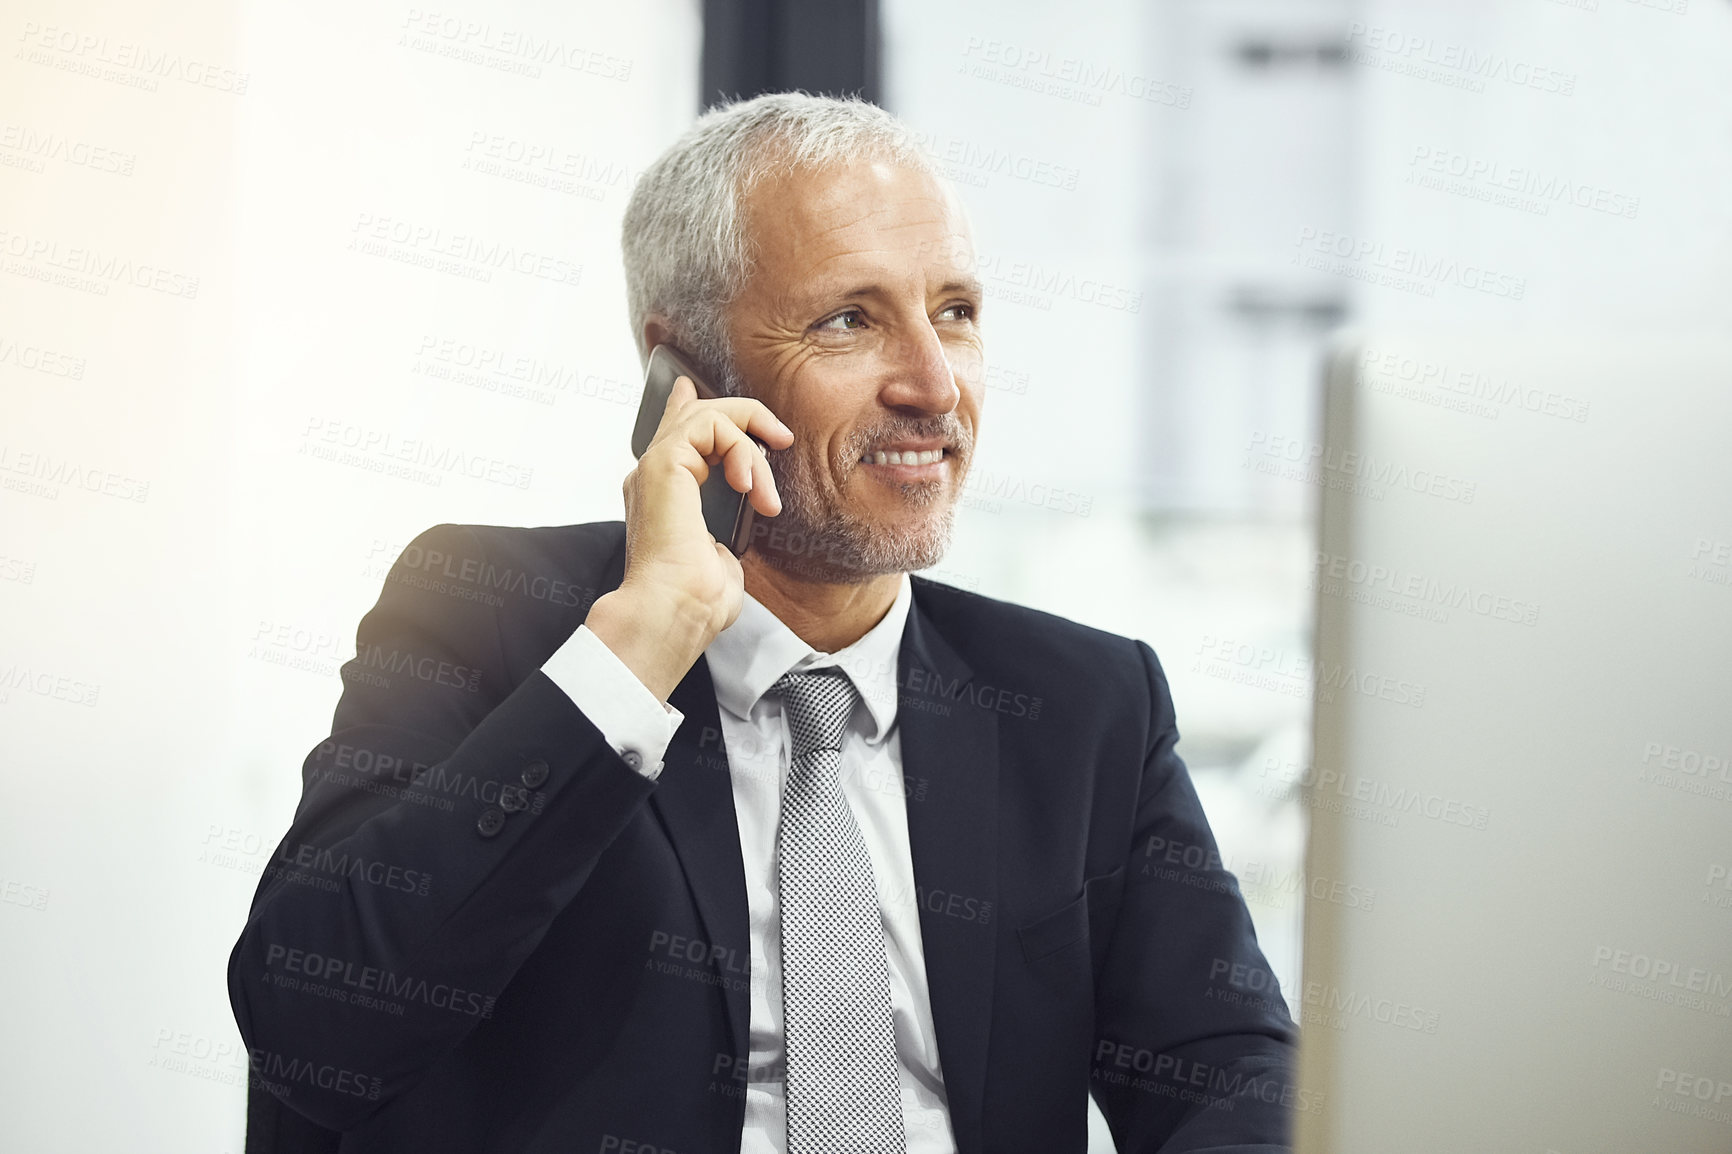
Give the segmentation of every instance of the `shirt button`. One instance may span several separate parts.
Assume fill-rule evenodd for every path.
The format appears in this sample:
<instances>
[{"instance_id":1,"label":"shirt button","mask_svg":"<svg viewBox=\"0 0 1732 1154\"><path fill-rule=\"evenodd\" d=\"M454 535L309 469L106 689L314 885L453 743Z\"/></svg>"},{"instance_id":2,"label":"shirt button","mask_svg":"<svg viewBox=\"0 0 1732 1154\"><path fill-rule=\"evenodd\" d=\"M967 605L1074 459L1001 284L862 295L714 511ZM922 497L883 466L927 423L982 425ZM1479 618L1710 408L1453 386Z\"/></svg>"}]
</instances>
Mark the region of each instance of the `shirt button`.
<instances>
[{"instance_id":1,"label":"shirt button","mask_svg":"<svg viewBox=\"0 0 1732 1154\"><path fill-rule=\"evenodd\" d=\"M621 756L628 766L635 771L641 771L643 767L644 761L642 756L637 750L626 749Z\"/></svg>"},{"instance_id":2,"label":"shirt button","mask_svg":"<svg viewBox=\"0 0 1732 1154\"><path fill-rule=\"evenodd\" d=\"M545 783L549 775L549 768L546 762L542 760L536 760L525 766L521 773L521 780L524 786L530 789L538 789Z\"/></svg>"},{"instance_id":3,"label":"shirt button","mask_svg":"<svg viewBox=\"0 0 1732 1154\"><path fill-rule=\"evenodd\" d=\"M498 804L498 808L508 813L520 812L528 807L528 793L522 786L505 785L501 788Z\"/></svg>"},{"instance_id":4,"label":"shirt button","mask_svg":"<svg viewBox=\"0 0 1732 1154\"><path fill-rule=\"evenodd\" d=\"M503 812L499 809L490 807L481 813L476 823L476 830L483 838L490 838L496 835L503 829L506 820Z\"/></svg>"}]
</instances>

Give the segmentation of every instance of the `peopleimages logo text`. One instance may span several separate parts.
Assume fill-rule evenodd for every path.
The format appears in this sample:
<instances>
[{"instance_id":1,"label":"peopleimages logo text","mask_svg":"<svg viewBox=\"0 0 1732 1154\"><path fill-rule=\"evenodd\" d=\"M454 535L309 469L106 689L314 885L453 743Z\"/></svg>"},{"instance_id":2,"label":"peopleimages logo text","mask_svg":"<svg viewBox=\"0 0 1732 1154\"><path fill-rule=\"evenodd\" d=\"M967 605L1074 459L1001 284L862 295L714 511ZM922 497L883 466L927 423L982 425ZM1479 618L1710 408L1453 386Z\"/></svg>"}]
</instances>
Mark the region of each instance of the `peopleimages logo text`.
<instances>
[{"instance_id":1,"label":"peopleimages logo text","mask_svg":"<svg viewBox=\"0 0 1732 1154\"><path fill-rule=\"evenodd\" d=\"M1389 246L1381 241L1303 226L1295 242L1298 251L1295 255L1346 262L1347 270L1325 269L1349 275L1347 269L1359 268L1382 271L1396 276L1410 278L1419 285L1447 284L1514 301L1525 298L1526 278L1494 270L1478 264L1442 257L1434 257L1410 248Z\"/></svg>"},{"instance_id":2,"label":"peopleimages logo text","mask_svg":"<svg viewBox=\"0 0 1732 1154\"><path fill-rule=\"evenodd\" d=\"M1446 609L1462 608L1483 617L1531 626L1537 623L1538 603L1509 597L1463 582L1445 582L1433 577L1394 566L1374 564L1339 554L1320 552L1314 558L1312 573L1314 580L1345 583L1367 590L1381 590L1393 595ZM1326 587L1325 592L1337 591Z\"/></svg>"}]
</instances>

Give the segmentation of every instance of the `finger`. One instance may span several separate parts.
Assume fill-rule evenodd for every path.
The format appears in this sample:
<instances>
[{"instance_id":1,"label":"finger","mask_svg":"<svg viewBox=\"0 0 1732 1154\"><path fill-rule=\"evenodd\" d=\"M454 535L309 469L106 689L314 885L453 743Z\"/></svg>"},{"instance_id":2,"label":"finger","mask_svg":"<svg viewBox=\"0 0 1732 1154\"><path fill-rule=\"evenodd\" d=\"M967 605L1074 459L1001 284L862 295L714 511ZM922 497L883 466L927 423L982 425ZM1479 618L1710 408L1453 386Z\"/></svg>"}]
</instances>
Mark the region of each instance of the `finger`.
<instances>
[{"instance_id":1,"label":"finger","mask_svg":"<svg viewBox=\"0 0 1732 1154\"><path fill-rule=\"evenodd\" d=\"M747 431L774 448L784 449L792 445L794 438L792 430L760 402L756 402L757 409L746 424Z\"/></svg>"},{"instance_id":2,"label":"finger","mask_svg":"<svg viewBox=\"0 0 1732 1154\"><path fill-rule=\"evenodd\" d=\"M703 400L703 409L723 414L738 428L750 433L773 448L785 448L793 443L794 433L760 401L744 397L726 397Z\"/></svg>"},{"instance_id":3,"label":"finger","mask_svg":"<svg viewBox=\"0 0 1732 1154\"><path fill-rule=\"evenodd\" d=\"M754 458L752 466L753 482L750 498L755 509L763 515L773 517L781 512L782 504L767 457L761 449L754 445Z\"/></svg>"},{"instance_id":4,"label":"finger","mask_svg":"<svg viewBox=\"0 0 1732 1154\"><path fill-rule=\"evenodd\" d=\"M657 429L651 440L652 444L666 436L677 424L680 416L697 397L695 385L689 377L679 376L675 381L669 392Z\"/></svg>"},{"instance_id":5,"label":"finger","mask_svg":"<svg viewBox=\"0 0 1732 1154\"><path fill-rule=\"evenodd\" d=\"M738 428L753 428L762 439L767 434L773 441L783 444L791 443L792 435L760 402L746 398L701 398L692 379L683 375L675 379L651 443L655 444L669 438L678 437L690 441L705 457L713 459L722 451L699 434L711 434L715 416L721 415ZM694 422L691 428L682 428L682 421Z\"/></svg>"},{"instance_id":6,"label":"finger","mask_svg":"<svg viewBox=\"0 0 1732 1154\"><path fill-rule=\"evenodd\" d=\"M750 493L754 487L754 460L759 454L755 443L748 437L742 437L731 446L723 457L721 462L728 484L739 493Z\"/></svg>"},{"instance_id":7,"label":"finger","mask_svg":"<svg viewBox=\"0 0 1732 1154\"><path fill-rule=\"evenodd\" d=\"M717 443L732 441L725 452L705 454L704 459L707 468L721 466L729 487L750 497L755 509L767 516L777 516L781 510L781 503L772 472L762 447L750 437L742 436L735 439L732 427L724 421L717 429Z\"/></svg>"},{"instance_id":8,"label":"finger","mask_svg":"<svg viewBox=\"0 0 1732 1154\"><path fill-rule=\"evenodd\" d=\"M683 375L677 377L669 393L664 409L664 421L670 415L678 413L697 397L695 383L688 377Z\"/></svg>"},{"instance_id":9,"label":"finger","mask_svg":"<svg viewBox=\"0 0 1732 1154\"><path fill-rule=\"evenodd\" d=\"M716 407L716 401L703 401L686 414L670 433L670 439L681 440L711 465L722 462L741 444L751 444L750 437L735 417L739 415L737 410L733 412ZM742 457L742 463L749 463L750 457Z\"/></svg>"}]
</instances>

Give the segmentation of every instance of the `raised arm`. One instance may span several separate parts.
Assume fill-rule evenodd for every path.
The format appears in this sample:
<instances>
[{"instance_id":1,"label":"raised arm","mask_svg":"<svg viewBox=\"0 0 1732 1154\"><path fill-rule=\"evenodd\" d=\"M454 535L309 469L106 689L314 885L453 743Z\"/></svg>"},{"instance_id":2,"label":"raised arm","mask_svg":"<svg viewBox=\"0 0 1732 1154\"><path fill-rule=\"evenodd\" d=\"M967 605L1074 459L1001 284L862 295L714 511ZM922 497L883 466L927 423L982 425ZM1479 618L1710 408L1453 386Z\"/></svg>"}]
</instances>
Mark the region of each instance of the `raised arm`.
<instances>
[{"instance_id":1,"label":"raised arm","mask_svg":"<svg viewBox=\"0 0 1732 1154\"><path fill-rule=\"evenodd\" d=\"M348 1129L409 1087L492 1012L492 1005L558 914L579 891L597 859L655 788L652 780L621 757L596 725L544 672L508 670L494 604L510 594L473 597L471 584L432 576L426 558L437 556L480 567L510 562L487 556L473 530L443 525L420 536L394 567L378 603L361 622L332 731L305 759L302 802L263 879L228 967L231 1001L259 1084L304 1116L332 1129ZM550 591L566 574L530 573Z\"/></svg>"}]
</instances>

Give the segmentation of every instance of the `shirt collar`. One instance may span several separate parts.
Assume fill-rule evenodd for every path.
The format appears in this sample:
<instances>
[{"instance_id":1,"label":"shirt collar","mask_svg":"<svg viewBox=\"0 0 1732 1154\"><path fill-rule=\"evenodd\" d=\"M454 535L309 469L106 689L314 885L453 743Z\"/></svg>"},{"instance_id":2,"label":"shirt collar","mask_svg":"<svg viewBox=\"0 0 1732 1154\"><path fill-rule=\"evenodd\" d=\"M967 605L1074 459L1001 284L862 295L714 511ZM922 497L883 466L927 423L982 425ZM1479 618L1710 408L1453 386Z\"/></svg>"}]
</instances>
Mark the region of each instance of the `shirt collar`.
<instances>
[{"instance_id":1,"label":"shirt collar","mask_svg":"<svg viewBox=\"0 0 1732 1154\"><path fill-rule=\"evenodd\" d=\"M705 652L719 704L741 719L749 719L756 704L786 672L828 667L840 668L849 677L865 705L872 723L866 737L873 743L881 742L895 721L897 704L897 679L900 645L911 603L911 582L904 572L894 602L878 623L857 641L834 654L821 653L808 646L789 627L749 593L744 593L742 608L734 623L717 635Z\"/></svg>"}]
</instances>

